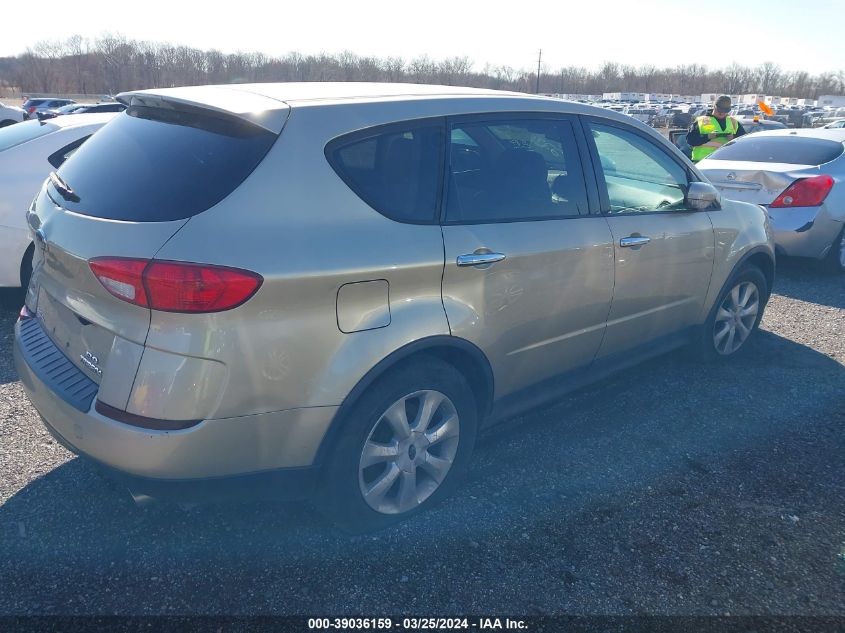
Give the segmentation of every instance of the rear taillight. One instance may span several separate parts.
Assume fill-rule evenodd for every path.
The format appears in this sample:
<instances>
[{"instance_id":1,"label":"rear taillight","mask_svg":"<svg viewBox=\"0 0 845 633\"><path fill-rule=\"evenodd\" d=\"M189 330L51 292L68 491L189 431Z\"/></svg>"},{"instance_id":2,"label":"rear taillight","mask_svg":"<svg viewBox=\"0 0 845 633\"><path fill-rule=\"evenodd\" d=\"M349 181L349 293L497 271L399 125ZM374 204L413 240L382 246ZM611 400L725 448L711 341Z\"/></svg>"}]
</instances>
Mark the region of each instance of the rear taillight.
<instances>
[{"instance_id":1,"label":"rear taillight","mask_svg":"<svg viewBox=\"0 0 845 633\"><path fill-rule=\"evenodd\" d=\"M161 311L197 313L219 312L237 307L253 296L264 280L259 274L239 269L205 264L126 258L102 257L89 260L89 266L102 285L115 297L133 304Z\"/></svg>"},{"instance_id":2,"label":"rear taillight","mask_svg":"<svg viewBox=\"0 0 845 633\"><path fill-rule=\"evenodd\" d=\"M31 114L36 110L36 107L34 106L30 106L28 109L28 113Z\"/></svg>"},{"instance_id":3,"label":"rear taillight","mask_svg":"<svg viewBox=\"0 0 845 633\"><path fill-rule=\"evenodd\" d=\"M820 175L797 180L784 190L769 206L773 208L806 207L819 206L825 199L834 185L834 179L828 175Z\"/></svg>"}]
</instances>

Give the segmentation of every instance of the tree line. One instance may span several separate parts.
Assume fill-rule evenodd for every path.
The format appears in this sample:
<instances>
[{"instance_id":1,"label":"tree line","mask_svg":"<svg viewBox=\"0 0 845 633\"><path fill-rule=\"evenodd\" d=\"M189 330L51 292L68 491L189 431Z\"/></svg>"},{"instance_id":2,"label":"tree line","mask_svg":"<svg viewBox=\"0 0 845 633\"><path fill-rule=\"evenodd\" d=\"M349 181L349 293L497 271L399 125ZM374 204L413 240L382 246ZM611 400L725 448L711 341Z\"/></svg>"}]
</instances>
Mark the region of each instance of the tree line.
<instances>
[{"instance_id":1,"label":"tree line","mask_svg":"<svg viewBox=\"0 0 845 633\"><path fill-rule=\"evenodd\" d=\"M105 34L91 40L77 35L64 40L41 41L18 56L0 58L0 86L19 89L23 93L92 94L112 94L131 89L242 82L355 81L432 83L529 92L535 92L536 71L487 64L479 71L467 56L435 60L425 55L411 59L362 56L352 53L305 55L293 52L280 57L272 57L258 52L226 54L216 50L204 50L165 43L135 40L116 34ZM636 66L605 61L598 69L570 66L553 71L545 67L540 74L540 91L544 93L594 94L625 91L699 95L703 93L747 94L754 93L814 99L823 94L845 94L845 70L812 75L805 71L786 71L770 61L752 68L735 63L725 68L713 69L699 63L662 68L652 65Z\"/></svg>"}]
</instances>

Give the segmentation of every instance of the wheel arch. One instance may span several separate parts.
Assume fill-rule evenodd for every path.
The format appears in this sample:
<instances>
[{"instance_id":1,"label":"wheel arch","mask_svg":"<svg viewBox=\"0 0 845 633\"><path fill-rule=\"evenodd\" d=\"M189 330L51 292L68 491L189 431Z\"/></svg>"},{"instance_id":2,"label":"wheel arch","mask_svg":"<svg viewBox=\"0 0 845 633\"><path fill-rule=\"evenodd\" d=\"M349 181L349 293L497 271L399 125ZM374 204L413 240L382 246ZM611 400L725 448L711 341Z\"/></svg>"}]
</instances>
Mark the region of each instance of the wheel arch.
<instances>
[{"instance_id":1,"label":"wheel arch","mask_svg":"<svg viewBox=\"0 0 845 633\"><path fill-rule=\"evenodd\" d=\"M35 243L31 242L27 247L21 260L19 273L21 286L25 291L28 285L29 279L23 278L26 272L28 277L32 272L32 257L34 254Z\"/></svg>"},{"instance_id":2,"label":"wheel arch","mask_svg":"<svg viewBox=\"0 0 845 633\"><path fill-rule=\"evenodd\" d=\"M711 281L711 285L700 315L700 324L705 322L719 297L731 280L744 265L753 265L761 269L768 286L766 300L771 294L775 276L776 267L774 254L772 250L761 244L753 247L739 257L728 273L719 281Z\"/></svg>"},{"instance_id":3,"label":"wheel arch","mask_svg":"<svg viewBox=\"0 0 845 633\"><path fill-rule=\"evenodd\" d=\"M732 277L744 266L749 265L753 265L760 269L766 279L767 287L767 299L771 295L775 276L775 272L776 266L775 261L770 252L763 247L757 247L745 254L736 265L727 281L729 282Z\"/></svg>"},{"instance_id":4,"label":"wheel arch","mask_svg":"<svg viewBox=\"0 0 845 633\"><path fill-rule=\"evenodd\" d=\"M445 335L437 335L415 341L396 350L379 362L366 373L344 399L320 444L314 460L314 465L318 466L322 464L342 429L345 418L367 389L390 370L421 357L433 357L448 363L457 369L468 381L475 397L479 422L488 415L492 407L494 388L494 379L492 369L486 356L477 346L461 338Z\"/></svg>"}]
</instances>

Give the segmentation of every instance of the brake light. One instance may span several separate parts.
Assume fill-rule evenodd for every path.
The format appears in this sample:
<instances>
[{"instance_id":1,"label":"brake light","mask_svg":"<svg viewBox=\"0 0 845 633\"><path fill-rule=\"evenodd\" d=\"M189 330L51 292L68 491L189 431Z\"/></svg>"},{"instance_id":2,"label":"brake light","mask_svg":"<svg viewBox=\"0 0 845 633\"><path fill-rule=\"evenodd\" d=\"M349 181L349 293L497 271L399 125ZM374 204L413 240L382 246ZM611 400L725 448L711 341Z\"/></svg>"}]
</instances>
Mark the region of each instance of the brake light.
<instances>
[{"instance_id":1,"label":"brake light","mask_svg":"<svg viewBox=\"0 0 845 633\"><path fill-rule=\"evenodd\" d=\"M28 113L31 114L36 110L36 107L34 106L30 106L28 109Z\"/></svg>"},{"instance_id":2,"label":"brake light","mask_svg":"<svg viewBox=\"0 0 845 633\"><path fill-rule=\"evenodd\" d=\"M264 280L260 275L246 270L205 264L112 257L102 257L89 260L89 267L102 285L115 297L133 304L158 310L171 312L204 313L224 311L242 304L255 294Z\"/></svg>"},{"instance_id":3,"label":"brake light","mask_svg":"<svg viewBox=\"0 0 845 633\"><path fill-rule=\"evenodd\" d=\"M773 208L806 207L819 206L825 199L834 185L834 179L828 175L820 175L807 178L803 178L795 181L776 198L769 206Z\"/></svg>"},{"instance_id":4,"label":"brake light","mask_svg":"<svg viewBox=\"0 0 845 633\"><path fill-rule=\"evenodd\" d=\"M143 283L143 273L149 262L149 260L121 258L96 258L89 261L89 266L102 285L113 295L118 298L133 304L145 307L149 305Z\"/></svg>"}]
</instances>

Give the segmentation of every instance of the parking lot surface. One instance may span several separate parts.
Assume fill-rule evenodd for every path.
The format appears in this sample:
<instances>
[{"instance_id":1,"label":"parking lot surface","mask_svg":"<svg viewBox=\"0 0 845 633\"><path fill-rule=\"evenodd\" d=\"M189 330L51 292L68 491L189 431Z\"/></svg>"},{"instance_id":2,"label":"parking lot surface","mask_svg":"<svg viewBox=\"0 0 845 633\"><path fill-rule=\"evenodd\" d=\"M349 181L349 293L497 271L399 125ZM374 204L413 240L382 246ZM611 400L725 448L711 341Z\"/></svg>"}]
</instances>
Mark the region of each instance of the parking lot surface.
<instances>
[{"instance_id":1,"label":"parking lot surface","mask_svg":"<svg viewBox=\"0 0 845 633\"><path fill-rule=\"evenodd\" d=\"M22 391L11 360L12 328L18 310L9 294L0 325L0 614L305 614L309 615L596 614L728 614L845 615L845 279L823 276L812 267L789 262L782 266L762 327L744 357L726 365L700 366L678 352L630 369L557 403L491 429L480 440L468 481L444 504L399 526L369 536L348 536L335 530L306 504L260 503L202 506L187 510L165 505L136 509L129 496L51 440Z\"/></svg>"}]
</instances>

